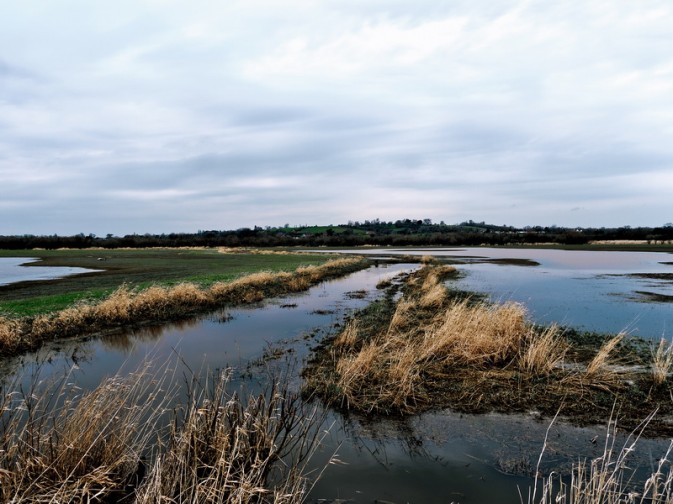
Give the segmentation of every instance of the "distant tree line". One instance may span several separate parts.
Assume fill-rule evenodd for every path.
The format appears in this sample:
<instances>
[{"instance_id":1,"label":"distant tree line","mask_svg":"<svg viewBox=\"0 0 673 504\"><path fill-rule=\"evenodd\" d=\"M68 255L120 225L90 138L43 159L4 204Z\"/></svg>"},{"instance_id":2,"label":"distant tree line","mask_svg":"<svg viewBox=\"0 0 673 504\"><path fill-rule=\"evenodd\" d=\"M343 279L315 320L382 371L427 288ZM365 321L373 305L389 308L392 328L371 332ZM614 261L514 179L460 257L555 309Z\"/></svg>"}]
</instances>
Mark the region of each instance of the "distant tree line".
<instances>
[{"instance_id":1,"label":"distant tree line","mask_svg":"<svg viewBox=\"0 0 673 504\"><path fill-rule=\"evenodd\" d=\"M323 226L297 226L240 228L235 230L214 230L191 233L108 235L100 237L93 234L68 236L50 235L43 236L29 235L0 236L0 248L13 250L39 248L47 249L70 248L78 249L95 247L108 248L182 247L190 246L201 247L223 246L228 247L318 246L343 247L364 245L385 246L440 246L513 245L550 243L568 245L579 245L598 240L643 240L649 243L671 243L673 239L673 223L658 227L572 228L553 226L528 226L521 228L493 225L471 220L457 224L434 223L429 219L418 220L408 219L385 222L375 219L362 221L350 221L346 224Z\"/></svg>"}]
</instances>

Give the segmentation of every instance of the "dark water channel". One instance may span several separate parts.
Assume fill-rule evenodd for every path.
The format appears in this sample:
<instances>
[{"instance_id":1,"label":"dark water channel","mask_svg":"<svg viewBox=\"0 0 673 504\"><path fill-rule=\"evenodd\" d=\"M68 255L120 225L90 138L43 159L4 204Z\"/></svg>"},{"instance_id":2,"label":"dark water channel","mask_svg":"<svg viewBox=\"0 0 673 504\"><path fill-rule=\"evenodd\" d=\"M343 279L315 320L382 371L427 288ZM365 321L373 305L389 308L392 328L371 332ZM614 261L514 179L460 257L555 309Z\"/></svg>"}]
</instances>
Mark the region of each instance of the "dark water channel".
<instances>
[{"instance_id":1,"label":"dark water channel","mask_svg":"<svg viewBox=\"0 0 673 504\"><path fill-rule=\"evenodd\" d=\"M330 432L312 462L317 470L329 464L309 495L308 502L400 503L520 503L519 488L525 499L551 418L541 418L534 410L522 415L459 415L446 411L401 420L376 421L330 414L325 426ZM380 281L416 267L410 264L384 265L319 285L304 294L270 300L259 305L218 312L197 320L84 342L63 344L5 363L4 375L17 374L25 381L39 370L41 377L70 373L70 379L85 389L95 387L103 378L123 370L132 371L148 359L158 362L170 361L195 370L212 370L232 366L236 369L233 386L254 387L254 381L263 381L269 366L284 367L286 362L301 363L321 338L337 330L347 312L364 306L379 294L375 286ZM605 259L571 271L571 259L555 258L553 251L516 251L515 257L535 259L541 266L522 266L488 263L474 257L459 267L469 273L457 283L462 288L483 290L495 298L526 301L534 317L544 320L561 314L562 321L576 321L572 300L554 297L564 284L566 295L587 304L603 296L614 303L612 311L619 312L627 302L643 309L626 315L628 323L633 316L641 328L654 304L629 300L628 287L620 290L611 282L641 281L625 274L655 271L673 272L673 266L658 264L671 256L635 259L626 270ZM599 456L606 427L578 428L558 422L551 426L542 471L565 471L579 458ZM665 451L668 440L643 440L632 461L648 471ZM671 324L671 303L657 308L665 314L652 325L657 336ZM453 251L455 255L485 257L485 249ZM613 327L607 324L599 327L610 332ZM615 312L616 325L624 323ZM621 276L602 280L616 272ZM541 273L541 279L536 279L533 272ZM546 302L538 299L551 294ZM298 387L299 377L292 381Z\"/></svg>"}]
</instances>

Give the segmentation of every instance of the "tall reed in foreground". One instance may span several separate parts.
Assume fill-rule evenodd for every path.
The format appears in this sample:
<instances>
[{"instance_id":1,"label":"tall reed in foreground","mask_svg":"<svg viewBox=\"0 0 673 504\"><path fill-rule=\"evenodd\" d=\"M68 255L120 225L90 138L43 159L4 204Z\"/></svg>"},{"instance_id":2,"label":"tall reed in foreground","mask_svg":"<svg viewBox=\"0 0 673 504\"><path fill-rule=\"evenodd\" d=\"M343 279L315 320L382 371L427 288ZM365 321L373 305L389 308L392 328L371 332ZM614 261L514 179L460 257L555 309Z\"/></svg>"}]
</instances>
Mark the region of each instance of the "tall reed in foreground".
<instances>
[{"instance_id":1,"label":"tall reed in foreground","mask_svg":"<svg viewBox=\"0 0 673 504\"><path fill-rule=\"evenodd\" d=\"M616 422L611 420L608 424L603 452L600 456L589 461L583 460L574 464L569 480L562 478L554 472L545 478L536 477L535 485L530 488L525 503L530 504L673 504L673 470L671 466L671 456L673 452L673 441L646 479L636 479L635 469L629 467L628 458L633 451L644 429L653 418L653 414L645 419L641 426L629 435L620 449L616 445ZM546 446L546 438L538 463L538 471Z\"/></svg>"},{"instance_id":2,"label":"tall reed in foreground","mask_svg":"<svg viewBox=\"0 0 673 504\"><path fill-rule=\"evenodd\" d=\"M177 428L173 427L166 442L166 449L156 460L145 483L139 491L137 502L141 504L158 504L167 502L186 503L206 502L211 503L295 503L303 501L306 488L305 464L317 445L319 433L316 427L322 421L315 408L309 411L303 408L298 397L274 386L267 394L251 397L246 401L226 392L227 376L222 374L212 390L201 390L186 407L182 424Z\"/></svg>"},{"instance_id":3,"label":"tall reed in foreground","mask_svg":"<svg viewBox=\"0 0 673 504\"><path fill-rule=\"evenodd\" d=\"M189 384L186 395L190 398L185 405L173 404L177 391L174 378L167 368L156 376L148 366L136 374L108 378L92 391L83 393L66 376L60 384L46 390L36 385L23 393L6 389L0 398L0 502L12 503L102 504L107 503L286 503L291 504L303 502L308 481L307 462L320 441L322 418L315 410L304 406L297 394L290 392L286 385L274 384L260 394L246 398L227 392L229 373L222 373L209 387L195 380Z\"/></svg>"},{"instance_id":4,"label":"tall reed in foreground","mask_svg":"<svg viewBox=\"0 0 673 504\"><path fill-rule=\"evenodd\" d=\"M117 376L106 379L95 390L85 393L69 382L69 376L45 389L41 389L35 384L26 392L6 391L2 396L2 414L0 426L0 501L13 503L34 502L82 503L87 502L112 502L122 498L137 484L142 455L151 444L157 430L157 422L172 393L163 389L167 373L154 382L148 366L126 377Z\"/></svg>"}]
</instances>

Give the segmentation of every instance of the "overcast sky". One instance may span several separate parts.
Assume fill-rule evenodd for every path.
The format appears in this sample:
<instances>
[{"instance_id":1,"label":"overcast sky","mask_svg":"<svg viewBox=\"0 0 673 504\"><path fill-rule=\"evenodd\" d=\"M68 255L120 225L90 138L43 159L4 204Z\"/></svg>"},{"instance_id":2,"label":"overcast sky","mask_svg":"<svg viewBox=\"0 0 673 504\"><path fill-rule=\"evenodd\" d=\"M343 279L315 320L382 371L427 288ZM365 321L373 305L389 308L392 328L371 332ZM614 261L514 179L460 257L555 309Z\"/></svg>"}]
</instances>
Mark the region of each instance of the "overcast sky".
<instances>
[{"instance_id":1,"label":"overcast sky","mask_svg":"<svg viewBox=\"0 0 673 504\"><path fill-rule=\"evenodd\" d=\"M291 224L339 224L349 220L414 218L455 223L468 219L508 225L654 226L673 221L673 3L669 0L550 1L410 0L115 0L0 0L0 234L152 233Z\"/></svg>"}]
</instances>

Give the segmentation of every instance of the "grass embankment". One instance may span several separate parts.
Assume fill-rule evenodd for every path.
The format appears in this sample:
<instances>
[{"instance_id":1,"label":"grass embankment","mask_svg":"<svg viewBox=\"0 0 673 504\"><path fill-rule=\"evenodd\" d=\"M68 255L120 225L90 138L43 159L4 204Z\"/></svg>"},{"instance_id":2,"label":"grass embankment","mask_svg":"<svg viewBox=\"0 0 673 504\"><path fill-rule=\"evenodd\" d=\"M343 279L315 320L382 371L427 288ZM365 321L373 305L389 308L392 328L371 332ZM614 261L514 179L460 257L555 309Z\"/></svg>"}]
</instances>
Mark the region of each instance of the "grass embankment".
<instances>
[{"instance_id":1,"label":"grass embankment","mask_svg":"<svg viewBox=\"0 0 673 504\"><path fill-rule=\"evenodd\" d=\"M254 250L196 249L136 249L90 250L30 250L18 251L0 250L0 257L20 257L40 259L27 266L62 266L95 269L100 271L70 276L56 280L23 282L0 287L0 315L19 316L33 316L64 309L81 300L90 301L104 298L123 284L141 289L156 285L170 286L185 282L207 287L217 282L233 280L243 275L260 271L291 271L301 266L318 265L336 257L322 254L274 253L257 254Z\"/></svg>"},{"instance_id":2,"label":"grass embankment","mask_svg":"<svg viewBox=\"0 0 673 504\"><path fill-rule=\"evenodd\" d=\"M63 338L79 336L122 327L129 327L184 318L226 305L258 302L267 297L303 291L319 282L358 270L369 264L364 258L343 258L332 260L318 266L312 265L298 267L294 272L274 272L266 271L250 274L228 282L220 281L204 286L193 283L182 283L172 286L155 285L145 288L123 285L102 299L82 300L65 309L41 315L18 317L0 317L0 355L10 355L36 348L48 341Z\"/></svg>"},{"instance_id":3,"label":"grass embankment","mask_svg":"<svg viewBox=\"0 0 673 504\"><path fill-rule=\"evenodd\" d=\"M176 393L168 372L156 376L147 368L137 374L107 379L91 392L84 393L71 383L42 390L38 388L22 394L4 392L0 397L1 422L0 427L0 501L10 503L173 503L296 503L303 502L306 491L305 463L316 446L320 419L314 410L307 410L297 396L277 386L258 396L245 399L226 392L227 376L223 375L209 387L192 382L188 404L178 407L170 404ZM172 420L166 423L167 408L173 408Z\"/></svg>"},{"instance_id":4,"label":"grass embankment","mask_svg":"<svg viewBox=\"0 0 673 504\"><path fill-rule=\"evenodd\" d=\"M333 406L351 411L380 414L410 414L447 407L464 412L527 412L534 410L553 416L561 405L563 415L582 423L605 423L616 403L623 426L635 428L646 413L658 409L663 416L673 414L669 376L673 362L673 349L664 341L646 361L622 334L604 339L597 345L555 326L543 328L531 324L523 307L516 303L489 304L449 291L440 280L456 273L451 266L427 265L408 276L402 288L403 295L396 301L392 291L347 322L342 332L320 349L304 373L306 394L318 396ZM648 426L649 432L660 434L673 432L673 424L655 418Z\"/></svg>"}]
</instances>

